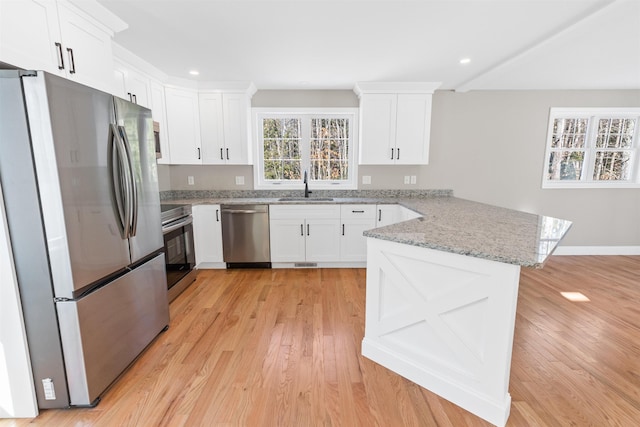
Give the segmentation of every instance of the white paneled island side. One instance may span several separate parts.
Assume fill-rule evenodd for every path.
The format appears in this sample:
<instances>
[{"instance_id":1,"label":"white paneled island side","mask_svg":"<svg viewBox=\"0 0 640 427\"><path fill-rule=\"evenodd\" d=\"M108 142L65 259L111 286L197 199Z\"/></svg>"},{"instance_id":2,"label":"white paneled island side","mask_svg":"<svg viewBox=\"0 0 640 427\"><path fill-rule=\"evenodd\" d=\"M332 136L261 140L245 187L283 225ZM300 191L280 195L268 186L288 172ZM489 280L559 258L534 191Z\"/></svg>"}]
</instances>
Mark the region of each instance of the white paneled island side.
<instances>
[{"instance_id":1,"label":"white paneled island side","mask_svg":"<svg viewBox=\"0 0 640 427\"><path fill-rule=\"evenodd\" d=\"M540 268L570 227L570 221L525 213L450 197L402 200L402 204L422 214L421 218L367 231L367 273L365 335L361 345L363 355L497 426L505 426L510 412L511 397L508 390L520 270L521 266Z\"/></svg>"}]
</instances>

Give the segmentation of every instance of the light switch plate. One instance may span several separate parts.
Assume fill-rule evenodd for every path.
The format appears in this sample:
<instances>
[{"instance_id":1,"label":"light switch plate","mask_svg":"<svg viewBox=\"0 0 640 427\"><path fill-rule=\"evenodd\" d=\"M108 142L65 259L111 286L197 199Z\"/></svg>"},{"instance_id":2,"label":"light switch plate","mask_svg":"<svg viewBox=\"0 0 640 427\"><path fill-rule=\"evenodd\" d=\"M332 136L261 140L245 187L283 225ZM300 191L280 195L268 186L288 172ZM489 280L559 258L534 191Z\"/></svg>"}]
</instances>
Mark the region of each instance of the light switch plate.
<instances>
[{"instance_id":1,"label":"light switch plate","mask_svg":"<svg viewBox=\"0 0 640 427\"><path fill-rule=\"evenodd\" d=\"M410 184L410 176L404 176L404 184Z\"/></svg>"},{"instance_id":2,"label":"light switch plate","mask_svg":"<svg viewBox=\"0 0 640 427\"><path fill-rule=\"evenodd\" d=\"M417 183L417 179L415 175L413 175L412 177L411 175L410 182L411 184L415 184Z\"/></svg>"},{"instance_id":3,"label":"light switch plate","mask_svg":"<svg viewBox=\"0 0 640 427\"><path fill-rule=\"evenodd\" d=\"M188 185L194 185L194 177L192 176L188 176Z\"/></svg>"},{"instance_id":4,"label":"light switch plate","mask_svg":"<svg viewBox=\"0 0 640 427\"><path fill-rule=\"evenodd\" d=\"M236 176L235 179L235 184L238 185L244 185L245 183L245 177L243 176Z\"/></svg>"},{"instance_id":5,"label":"light switch plate","mask_svg":"<svg viewBox=\"0 0 640 427\"><path fill-rule=\"evenodd\" d=\"M362 176L362 184L371 184L371 176Z\"/></svg>"}]
</instances>

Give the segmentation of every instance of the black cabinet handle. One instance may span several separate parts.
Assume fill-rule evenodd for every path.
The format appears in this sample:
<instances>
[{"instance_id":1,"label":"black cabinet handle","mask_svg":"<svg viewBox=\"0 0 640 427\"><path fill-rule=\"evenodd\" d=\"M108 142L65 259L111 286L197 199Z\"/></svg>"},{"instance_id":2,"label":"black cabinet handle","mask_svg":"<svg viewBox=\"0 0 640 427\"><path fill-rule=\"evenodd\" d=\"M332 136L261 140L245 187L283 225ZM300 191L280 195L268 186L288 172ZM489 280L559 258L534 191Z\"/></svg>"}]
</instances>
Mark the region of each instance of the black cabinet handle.
<instances>
[{"instance_id":1,"label":"black cabinet handle","mask_svg":"<svg viewBox=\"0 0 640 427\"><path fill-rule=\"evenodd\" d=\"M346 235L345 234L345 224L342 224L342 236Z\"/></svg>"},{"instance_id":2,"label":"black cabinet handle","mask_svg":"<svg viewBox=\"0 0 640 427\"><path fill-rule=\"evenodd\" d=\"M201 157L201 149L199 148L197 148L198 154L198 158L200 161Z\"/></svg>"},{"instance_id":3,"label":"black cabinet handle","mask_svg":"<svg viewBox=\"0 0 640 427\"><path fill-rule=\"evenodd\" d=\"M304 233L303 224L300 225L301 229L301 236L304 236Z\"/></svg>"},{"instance_id":4,"label":"black cabinet handle","mask_svg":"<svg viewBox=\"0 0 640 427\"><path fill-rule=\"evenodd\" d=\"M134 93L132 96L133 96L133 100L132 102L136 104L137 104L137 97Z\"/></svg>"},{"instance_id":5,"label":"black cabinet handle","mask_svg":"<svg viewBox=\"0 0 640 427\"><path fill-rule=\"evenodd\" d=\"M379 209L378 221L381 221L381 213L382 213L381 209Z\"/></svg>"},{"instance_id":6,"label":"black cabinet handle","mask_svg":"<svg viewBox=\"0 0 640 427\"><path fill-rule=\"evenodd\" d=\"M307 236L311 235L310 234L310 227L308 223L307 225Z\"/></svg>"},{"instance_id":7,"label":"black cabinet handle","mask_svg":"<svg viewBox=\"0 0 640 427\"><path fill-rule=\"evenodd\" d=\"M362 210L352 210L352 213L363 213L366 211Z\"/></svg>"},{"instance_id":8,"label":"black cabinet handle","mask_svg":"<svg viewBox=\"0 0 640 427\"><path fill-rule=\"evenodd\" d=\"M67 48L68 56L69 56L70 66L69 72L72 74L75 74L76 72L75 64L74 59L73 49L69 48Z\"/></svg>"},{"instance_id":9,"label":"black cabinet handle","mask_svg":"<svg viewBox=\"0 0 640 427\"><path fill-rule=\"evenodd\" d=\"M220 148L220 156L221 160L224 160L223 153L223 148Z\"/></svg>"},{"instance_id":10,"label":"black cabinet handle","mask_svg":"<svg viewBox=\"0 0 640 427\"><path fill-rule=\"evenodd\" d=\"M230 149L226 148L226 159L229 160L229 150Z\"/></svg>"},{"instance_id":11,"label":"black cabinet handle","mask_svg":"<svg viewBox=\"0 0 640 427\"><path fill-rule=\"evenodd\" d=\"M133 102L132 94L131 92L127 92L129 99L130 102Z\"/></svg>"},{"instance_id":12,"label":"black cabinet handle","mask_svg":"<svg viewBox=\"0 0 640 427\"><path fill-rule=\"evenodd\" d=\"M395 149L391 148L391 160L395 159L394 158L394 150Z\"/></svg>"},{"instance_id":13,"label":"black cabinet handle","mask_svg":"<svg viewBox=\"0 0 640 427\"><path fill-rule=\"evenodd\" d=\"M55 42L55 46L57 47L58 53L58 69L61 70L65 68L64 62L64 58L62 50L62 46L61 43L57 42Z\"/></svg>"},{"instance_id":14,"label":"black cabinet handle","mask_svg":"<svg viewBox=\"0 0 640 427\"><path fill-rule=\"evenodd\" d=\"M217 222L221 221L219 219L219 209L216 209L216 220Z\"/></svg>"},{"instance_id":15,"label":"black cabinet handle","mask_svg":"<svg viewBox=\"0 0 640 427\"><path fill-rule=\"evenodd\" d=\"M400 148L397 148L397 155L396 159L399 160L400 154Z\"/></svg>"}]
</instances>

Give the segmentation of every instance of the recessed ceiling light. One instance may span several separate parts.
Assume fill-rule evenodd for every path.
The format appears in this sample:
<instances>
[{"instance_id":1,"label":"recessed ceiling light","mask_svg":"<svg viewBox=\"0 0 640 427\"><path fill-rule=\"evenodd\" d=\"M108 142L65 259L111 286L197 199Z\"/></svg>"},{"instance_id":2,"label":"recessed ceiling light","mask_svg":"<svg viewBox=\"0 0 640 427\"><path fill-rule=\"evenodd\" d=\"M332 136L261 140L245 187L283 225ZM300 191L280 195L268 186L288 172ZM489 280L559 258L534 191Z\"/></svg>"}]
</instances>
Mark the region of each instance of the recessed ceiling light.
<instances>
[{"instance_id":1,"label":"recessed ceiling light","mask_svg":"<svg viewBox=\"0 0 640 427\"><path fill-rule=\"evenodd\" d=\"M459 63L462 64L468 64L472 61L471 60L470 58L464 58L460 59Z\"/></svg>"},{"instance_id":2,"label":"recessed ceiling light","mask_svg":"<svg viewBox=\"0 0 640 427\"><path fill-rule=\"evenodd\" d=\"M199 75L199 71L195 70L191 70L190 72L189 70L189 74L196 76Z\"/></svg>"},{"instance_id":3,"label":"recessed ceiling light","mask_svg":"<svg viewBox=\"0 0 640 427\"><path fill-rule=\"evenodd\" d=\"M583 294L579 292L560 292L563 297L571 301L576 302L587 302L591 300Z\"/></svg>"}]
</instances>

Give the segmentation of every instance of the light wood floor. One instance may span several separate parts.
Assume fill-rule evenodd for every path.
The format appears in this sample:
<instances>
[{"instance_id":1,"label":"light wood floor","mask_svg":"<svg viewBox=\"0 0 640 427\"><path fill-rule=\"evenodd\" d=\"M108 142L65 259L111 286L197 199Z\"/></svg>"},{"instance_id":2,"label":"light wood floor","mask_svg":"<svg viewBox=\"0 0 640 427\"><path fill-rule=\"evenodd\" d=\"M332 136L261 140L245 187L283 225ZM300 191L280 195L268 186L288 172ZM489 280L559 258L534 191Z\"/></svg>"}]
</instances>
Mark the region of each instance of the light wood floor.
<instances>
[{"instance_id":1,"label":"light wood floor","mask_svg":"<svg viewBox=\"0 0 640 427\"><path fill-rule=\"evenodd\" d=\"M34 420L3 420L0 426L44 425L49 426L462 426L490 426L486 422L359 355L364 326L365 271L358 269L308 269L300 270L220 270L200 271L196 283L171 304L171 328L162 334L106 394L95 409L47 410ZM512 405L508 426L640 426L640 257L553 257L543 270L522 269L510 385ZM560 296L559 291L578 291L590 298L591 302L571 302Z\"/></svg>"}]
</instances>

